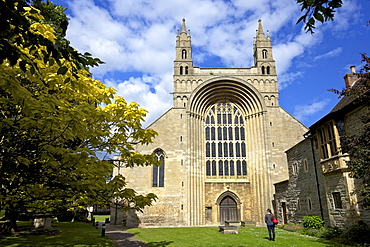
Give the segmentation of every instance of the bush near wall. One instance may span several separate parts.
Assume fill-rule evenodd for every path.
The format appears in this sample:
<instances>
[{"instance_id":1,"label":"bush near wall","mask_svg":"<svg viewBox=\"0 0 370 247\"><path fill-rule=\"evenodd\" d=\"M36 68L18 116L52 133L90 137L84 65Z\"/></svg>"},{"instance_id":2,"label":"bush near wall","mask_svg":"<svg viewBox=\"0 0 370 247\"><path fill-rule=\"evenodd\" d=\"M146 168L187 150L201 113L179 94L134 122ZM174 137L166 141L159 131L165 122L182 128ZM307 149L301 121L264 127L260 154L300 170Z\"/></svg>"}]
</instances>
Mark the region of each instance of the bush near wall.
<instances>
[{"instance_id":1,"label":"bush near wall","mask_svg":"<svg viewBox=\"0 0 370 247\"><path fill-rule=\"evenodd\" d=\"M342 244L355 246L359 245L366 246L370 246L370 227L363 223L361 223L358 225L354 225L345 230L342 230L337 227L329 227L327 228L323 226L319 227L320 225L320 221L314 218L308 218L306 220L306 224L312 227L304 227L302 223L302 225L296 225L292 224L279 226L279 228L290 231L297 232L301 234L325 239L334 241Z\"/></svg>"},{"instance_id":2,"label":"bush near wall","mask_svg":"<svg viewBox=\"0 0 370 247\"><path fill-rule=\"evenodd\" d=\"M324 222L320 217L316 216L304 216L302 220L302 223L305 228L309 228L318 229L322 228L324 226Z\"/></svg>"}]
</instances>

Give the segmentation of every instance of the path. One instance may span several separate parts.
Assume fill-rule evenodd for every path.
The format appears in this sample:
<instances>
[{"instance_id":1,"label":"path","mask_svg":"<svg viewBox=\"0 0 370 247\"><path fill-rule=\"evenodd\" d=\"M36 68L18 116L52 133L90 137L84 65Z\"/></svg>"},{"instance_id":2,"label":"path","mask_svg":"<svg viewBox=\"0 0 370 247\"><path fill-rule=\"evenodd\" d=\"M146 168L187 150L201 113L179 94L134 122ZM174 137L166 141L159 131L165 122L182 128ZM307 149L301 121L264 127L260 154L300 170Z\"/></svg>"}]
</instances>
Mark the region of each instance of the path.
<instances>
[{"instance_id":1,"label":"path","mask_svg":"<svg viewBox=\"0 0 370 247\"><path fill-rule=\"evenodd\" d=\"M107 224L105 233L108 238L112 240L113 244L117 247L147 247L147 245L136 238L135 237L132 233L127 232L125 227L118 225L111 225ZM101 229L101 222L99 225L99 229Z\"/></svg>"}]
</instances>

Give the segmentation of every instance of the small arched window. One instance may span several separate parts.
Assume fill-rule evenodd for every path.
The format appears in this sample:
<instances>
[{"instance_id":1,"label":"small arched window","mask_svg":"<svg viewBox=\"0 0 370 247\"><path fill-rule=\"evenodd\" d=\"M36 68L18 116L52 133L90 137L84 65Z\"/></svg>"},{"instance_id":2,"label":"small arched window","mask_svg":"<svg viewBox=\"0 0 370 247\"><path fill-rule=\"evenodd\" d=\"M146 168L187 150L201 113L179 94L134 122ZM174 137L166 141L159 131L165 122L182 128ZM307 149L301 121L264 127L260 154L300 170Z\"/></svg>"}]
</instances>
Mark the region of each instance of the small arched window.
<instances>
[{"instance_id":1,"label":"small arched window","mask_svg":"<svg viewBox=\"0 0 370 247\"><path fill-rule=\"evenodd\" d=\"M267 66L266 69L266 74L270 74L270 66Z\"/></svg>"},{"instance_id":2,"label":"small arched window","mask_svg":"<svg viewBox=\"0 0 370 247\"><path fill-rule=\"evenodd\" d=\"M184 74L183 73L183 68L184 67L180 66L180 75Z\"/></svg>"},{"instance_id":3,"label":"small arched window","mask_svg":"<svg viewBox=\"0 0 370 247\"><path fill-rule=\"evenodd\" d=\"M185 73L187 76L188 72L188 66L186 66L185 69Z\"/></svg>"},{"instance_id":4,"label":"small arched window","mask_svg":"<svg viewBox=\"0 0 370 247\"><path fill-rule=\"evenodd\" d=\"M184 48L182 51L182 59L186 59L187 57L187 52Z\"/></svg>"},{"instance_id":5,"label":"small arched window","mask_svg":"<svg viewBox=\"0 0 370 247\"><path fill-rule=\"evenodd\" d=\"M267 50L262 50L262 57L263 59L267 59Z\"/></svg>"},{"instance_id":6,"label":"small arched window","mask_svg":"<svg viewBox=\"0 0 370 247\"><path fill-rule=\"evenodd\" d=\"M155 161L160 161L161 165L159 166L153 165L153 177L152 186L155 187L164 187L164 176L165 162L165 158L164 153L162 150L158 150L154 152L155 156L155 158L154 156Z\"/></svg>"},{"instance_id":7,"label":"small arched window","mask_svg":"<svg viewBox=\"0 0 370 247\"><path fill-rule=\"evenodd\" d=\"M265 67L263 66L261 67L262 73L263 74L265 74Z\"/></svg>"}]
</instances>

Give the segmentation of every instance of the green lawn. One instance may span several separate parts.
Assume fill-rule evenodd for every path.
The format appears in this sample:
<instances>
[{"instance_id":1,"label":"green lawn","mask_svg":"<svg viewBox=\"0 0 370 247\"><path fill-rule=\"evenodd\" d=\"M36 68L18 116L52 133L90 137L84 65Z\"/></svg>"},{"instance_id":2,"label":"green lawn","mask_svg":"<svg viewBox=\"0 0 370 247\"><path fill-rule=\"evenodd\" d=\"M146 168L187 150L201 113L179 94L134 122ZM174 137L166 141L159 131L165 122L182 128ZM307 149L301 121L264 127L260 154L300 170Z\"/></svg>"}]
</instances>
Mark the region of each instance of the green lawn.
<instances>
[{"instance_id":1,"label":"green lawn","mask_svg":"<svg viewBox=\"0 0 370 247\"><path fill-rule=\"evenodd\" d=\"M105 222L106 218L108 218L109 220L110 216L111 215L94 215L95 221L96 222ZM90 217L89 219L91 220Z\"/></svg>"},{"instance_id":2,"label":"green lawn","mask_svg":"<svg viewBox=\"0 0 370 247\"><path fill-rule=\"evenodd\" d=\"M55 229L61 229L61 234L51 236L47 235L42 235L36 236L32 235L24 236L16 236L4 237L0 236L0 246L15 247L28 247L32 246L36 247L46 247L51 246L55 247L60 246L69 246L82 247L86 246L107 247L112 247L114 246L111 242L107 237L101 237L101 231L90 225L86 223L79 222L65 223L59 222L61 223L53 223L52 226ZM33 228L31 222L19 222L20 230L25 230Z\"/></svg>"},{"instance_id":3,"label":"green lawn","mask_svg":"<svg viewBox=\"0 0 370 247\"><path fill-rule=\"evenodd\" d=\"M218 228L214 227L186 227L182 228L137 228L129 229L128 231L134 234L139 239L147 243L149 247L169 246L170 247L188 247L192 246L197 247L230 247L253 246L297 246L301 247L324 246L340 246L324 240L298 234L298 233L288 231L280 229L276 229L276 241L269 241L267 229L264 227L244 227L239 229L239 234L222 234L218 232Z\"/></svg>"}]
</instances>

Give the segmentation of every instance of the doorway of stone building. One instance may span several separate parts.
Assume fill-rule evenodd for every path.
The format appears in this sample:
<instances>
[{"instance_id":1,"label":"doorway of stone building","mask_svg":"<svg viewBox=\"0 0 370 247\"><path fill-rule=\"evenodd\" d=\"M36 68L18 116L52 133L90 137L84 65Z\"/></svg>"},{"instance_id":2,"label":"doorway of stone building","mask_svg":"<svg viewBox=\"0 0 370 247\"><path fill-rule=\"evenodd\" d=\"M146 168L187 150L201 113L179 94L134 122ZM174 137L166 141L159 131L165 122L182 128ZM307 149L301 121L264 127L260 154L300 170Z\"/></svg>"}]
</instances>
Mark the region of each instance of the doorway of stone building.
<instances>
[{"instance_id":1,"label":"doorway of stone building","mask_svg":"<svg viewBox=\"0 0 370 247\"><path fill-rule=\"evenodd\" d=\"M239 217L237 203L232 197L228 196L227 196L223 198L220 203L220 220L221 224L224 224L226 220L227 221L239 221Z\"/></svg>"},{"instance_id":2,"label":"doorway of stone building","mask_svg":"<svg viewBox=\"0 0 370 247\"><path fill-rule=\"evenodd\" d=\"M282 202L282 212L283 224L288 224L287 211L287 209L286 202Z\"/></svg>"}]
</instances>

